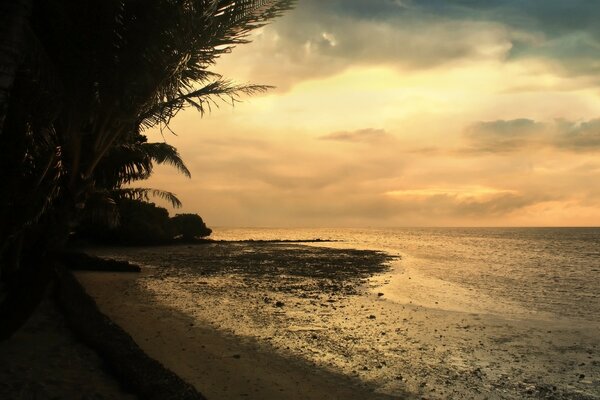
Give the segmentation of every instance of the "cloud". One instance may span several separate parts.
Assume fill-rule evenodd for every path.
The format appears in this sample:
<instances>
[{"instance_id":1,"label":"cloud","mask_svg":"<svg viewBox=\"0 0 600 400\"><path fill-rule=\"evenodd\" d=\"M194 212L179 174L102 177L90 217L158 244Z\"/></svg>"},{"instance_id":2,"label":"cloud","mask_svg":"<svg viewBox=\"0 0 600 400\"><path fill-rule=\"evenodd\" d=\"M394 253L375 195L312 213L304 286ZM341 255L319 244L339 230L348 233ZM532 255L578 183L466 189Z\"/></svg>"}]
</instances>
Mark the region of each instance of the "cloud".
<instances>
[{"instance_id":1,"label":"cloud","mask_svg":"<svg viewBox=\"0 0 600 400\"><path fill-rule=\"evenodd\" d=\"M554 145L559 148L580 152L593 151L600 151L600 119L595 119L586 122L576 123L563 120L559 120L556 122L557 134L554 141Z\"/></svg>"},{"instance_id":2,"label":"cloud","mask_svg":"<svg viewBox=\"0 0 600 400\"><path fill-rule=\"evenodd\" d=\"M443 17L456 21L473 20L492 22L505 26L510 33L509 38L511 44L507 59L538 58L548 60L562 69L565 75L584 75L597 77L600 67L598 51L600 44L600 28L597 23L597 17L600 13L600 2L585 0L547 0L542 3L531 1L509 0L475 1L465 0L436 0L416 1L405 2L405 8L411 9L414 17L417 9L420 14Z\"/></svg>"},{"instance_id":3,"label":"cloud","mask_svg":"<svg viewBox=\"0 0 600 400\"><path fill-rule=\"evenodd\" d=\"M220 134L198 144L204 151L186 159L194 178L189 180L177 175L158 175L145 185L176 192L184 203L183 212L199 213L213 226L435 226L501 225L588 224L598 221L599 188L589 184L598 174L599 165L593 153L581 154L572 151L523 155L507 152L498 157L461 157L443 152L431 157L418 154L399 153L403 144L378 147L378 151L365 151L364 146L332 146L308 136L270 138L267 145L233 134ZM523 136L533 135L528 128L540 122L507 122L486 125L487 133L494 128L500 133L509 126L521 126ZM584 136L595 124L589 123L567 124ZM571 219L578 214L578 220Z\"/></svg>"},{"instance_id":4,"label":"cloud","mask_svg":"<svg viewBox=\"0 0 600 400\"><path fill-rule=\"evenodd\" d=\"M469 127L464 134L468 147L462 150L466 152L479 153L504 153L522 151L529 151L550 148L555 150L573 152L595 152L600 151L600 118L581 122L558 119L551 122L538 122L528 119L516 119L514 120L503 120L479 122Z\"/></svg>"},{"instance_id":5,"label":"cloud","mask_svg":"<svg viewBox=\"0 0 600 400\"><path fill-rule=\"evenodd\" d=\"M479 122L466 129L465 136L468 141L470 149L476 152L490 152L495 153L515 151L529 146L540 134L545 128L545 125L528 119L517 119L513 120L503 120Z\"/></svg>"},{"instance_id":6,"label":"cloud","mask_svg":"<svg viewBox=\"0 0 600 400\"><path fill-rule=\"evenodd\" d=\"M515 190L497 189L489 187L467 186L457 186L450 188L436 188L414 189L390 191L385 194L400 204L405 204L404 208L410 205L414 208L419 207L421 212L434 216L475 217L494 217L503 216L546 200L537 196L524 195Z\"/></svg>"},{"instance_id":7,"label":"cloud","mask_svg":"<svg viewBox=\"0 0 600 400\"><path fill-rule=\"evenodd\" d=\"M380 142L391 138L391 134L382 129L365 128L367 129L363 129L352 131L340 131L328 134L320 137L319 139L324 140L338 141L345 142L354 142L369 143Z\"/></svg>"},{"instance_id":8,"label":"cloud","mask_svg":"<svg viewBox=\"0 0 600 400\"><path fill-rule=\"evenodd\" d=\"M336 74L352 66L390 65L404 70L425 69L468 58L503 58L510 50L509 31L497 23L470 19L453 19L425 12L417 8L386 0L368 1L317 1L307 0L298 3L298 8L252 37L253 44L236 48L230 65L226 56L217 68L228 75L243 73L248 80L273 84L284 91L304 80L323 78Z\"/></svg>"},{"instance_id":9,"label":"cloud","mask_svg":"<svg viewBox=\"0 0 600 400\"><path fill-rule=\"evenodd\" d=\"M554 72L569 76L573 75L586 76L597 81L600 70L600 27L596 20L600 12L600 2L580 0L548 0L543 3L511 0L472 1L468 0L327 0L304 0L298 3L297 8L251 38L255 44L235 49L235 61L227 67L227 58L219 65L236 72L245 69L245 78L254 81L275 84L283 91L304 80L327 77L340 72L352 65L390 65L405 70L432 68L463 60L506 60L539 59L553 65Z\"/></svg>"}]
</instances>

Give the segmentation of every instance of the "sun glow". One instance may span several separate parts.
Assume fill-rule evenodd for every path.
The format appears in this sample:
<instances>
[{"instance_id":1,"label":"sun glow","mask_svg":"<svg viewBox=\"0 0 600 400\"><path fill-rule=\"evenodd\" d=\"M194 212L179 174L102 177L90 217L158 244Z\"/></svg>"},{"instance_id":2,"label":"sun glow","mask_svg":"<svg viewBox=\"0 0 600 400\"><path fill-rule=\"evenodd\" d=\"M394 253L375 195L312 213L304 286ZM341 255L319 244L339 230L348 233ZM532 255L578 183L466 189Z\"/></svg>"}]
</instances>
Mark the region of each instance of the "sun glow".
<instances>
[{"instance_id":1,"label":"sun glow","mask_svg":"<svg viewBox=\"0 0 600 400\"><path fill-rule=\"evenodd\" d=\"M364 19L356 15L303 15L314 7L328 9L327 2L299 6L298 17L290 14L252 36L253 43L241 46L217 63L215 70L240 82L268 83L278 87L264 94L245 99L234 107L221 106L202 119L192 111L180 114L171 126L180 136L166 138L179 149L192 170L195 183L186 183L170 174L154 177L150 184L180 193L186 210L206 210L207 221L226 222L219 204L236 211L234 225L254 225L256 209L264 210L272 224L297 226L318 215L323 226L361 224L473 225L482 224L547 225L548 220L568 225L570 209L574 224L600 224L600 192L588 183L598 179L598 137L594 127L600 126L600 95L598 79L584 71L590 64L559 51L554 55L545 53L552 46L561 45L527 25L514 30L503 22L424 19L419 25L395 25L383 18ZM345 204L327 215L326 204Z\"/></svg>"}]
</instances>

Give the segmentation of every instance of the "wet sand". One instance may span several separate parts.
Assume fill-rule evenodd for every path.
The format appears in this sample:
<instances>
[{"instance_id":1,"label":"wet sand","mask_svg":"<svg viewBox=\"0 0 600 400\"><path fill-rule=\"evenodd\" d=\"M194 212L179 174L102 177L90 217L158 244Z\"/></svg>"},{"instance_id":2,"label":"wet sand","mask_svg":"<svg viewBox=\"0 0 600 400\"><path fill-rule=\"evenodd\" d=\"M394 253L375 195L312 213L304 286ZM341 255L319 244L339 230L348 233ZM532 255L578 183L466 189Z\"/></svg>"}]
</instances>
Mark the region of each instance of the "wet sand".
<instances>
[{"instance_id":1,"label":"wet sand","mask_svg":"<svg viewBox=\"0 0 600 400\"><path fill-rule=\"evenodd\" d=\"M78 272L77 277L87 290L96 300L101 310L129 333L143 350L192 384L209 399L331 399L386 399L392 397L384 395L374 395L370 390L359 387L353 379L322 369L313 364L280 354L268 344L245 338L240 338L215 329L207 324L199 324L197 320L158 302L154 296L139 286L139 280L155 273L146 269L140 277L116 273L90 272Z\"/></svg>"},{"instance_id":2,"label":"wet sand","mask_svg":"<svg viewBox=\"0 0 600 400\"><path fill-rule=\"evenodd\" d=\"M401 293L404 303L387 299L389 281L395 282L397 272L381 266L387 260L372 253L363 259L361 253L345 253L338 250L271 244L217 244L209 246L114 250L106 249L98 251L151 265L137 279L117 274L79 273L78 277L97 300L101 309L133 335L143 349L194 385L210 399L243 398L295 398L312 399L335 398L520 399L524 398L569 399L600 399L600 342L597 323L562 319L508 318L498 315L446 308L438 304L423 306L410 303L411 293ZM332 260L329 269L323 269L324 260Z\"/></svg>"}]
</instances>

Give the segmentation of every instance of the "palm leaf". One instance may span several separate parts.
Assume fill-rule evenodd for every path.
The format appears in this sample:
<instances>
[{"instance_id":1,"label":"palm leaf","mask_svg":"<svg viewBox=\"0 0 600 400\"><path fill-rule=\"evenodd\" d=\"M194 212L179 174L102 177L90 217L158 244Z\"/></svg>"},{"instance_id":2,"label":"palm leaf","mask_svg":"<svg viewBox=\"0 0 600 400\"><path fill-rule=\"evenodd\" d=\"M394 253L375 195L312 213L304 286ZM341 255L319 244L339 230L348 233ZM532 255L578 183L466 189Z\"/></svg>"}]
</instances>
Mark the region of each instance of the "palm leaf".
<instances>
[{"instance_id":1,"label":"palm leaf","mask_svg":"<svg viewBox=\"0 0 600 400\"><path fill-rule=\"evenodd\" d=\"M88 197L83 212L84 219L93 223L96 223L110 227L118 226L120 222L120 217L117 205L113 197L116 197L114 193L106 190L97 190Z\"/></svg>"},{"instance_id":2,"label":"palm leaf","mask_svg":"<svg viewBox=\"0 0 600 400\"><path fill-rule=\"evenodd\" d=\"M191 178L191 173L181 158L176 148L166 143L161 143L157 142L155 143L144 143L141 145L141 149L147 157L152 159L155 162L159 164L166 164L175 168L186 177Z\"/></svg>"},{"instance_id":3,"label":"palm leaf","mask_svg":"<svg viewBox=\"0 0 600 400\"><path fill-rule=\"evenodd\" d=\"M134 143L127 143L113 148L100 162L95 173L96 185L100 187L111 188L116 188L123 184L130 183L134 181L146 179L153 173L153 163L171 165L188 178L192 175L183 161L176 148L166 143L152 143L140 142L139 140Z\"/></svg>"},{"instance_id":4,"label":"palm leaf","mask_svg":"<svg viewBox=\"0 0 600 400\"><path fill-rule=\"evenodd\" d=\"M124 198L133 200L150 201L150 197L157 197L167 201L175 208L180 208L182 205L181 201L176 197L176 195L170 192L157 189L147 188L120 188L122 189L115 190L114 193L117 198Z\"/></svg>"}]
</instances>

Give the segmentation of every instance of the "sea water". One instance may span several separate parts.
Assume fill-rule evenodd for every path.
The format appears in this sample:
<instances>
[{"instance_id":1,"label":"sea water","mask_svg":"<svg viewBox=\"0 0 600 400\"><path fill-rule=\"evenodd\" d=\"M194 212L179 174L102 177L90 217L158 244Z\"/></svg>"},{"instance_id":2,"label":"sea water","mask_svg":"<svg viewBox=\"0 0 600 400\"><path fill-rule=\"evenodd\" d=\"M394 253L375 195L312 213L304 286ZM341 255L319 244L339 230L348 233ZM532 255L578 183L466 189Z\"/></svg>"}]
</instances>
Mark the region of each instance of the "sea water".
<instances>
[{"instance_id":1,"label":"sea water","mask_svg":"<svg viewBox=\"0 0 600 400\"><path fill-rule=\"evenodd\" d=\"M214 230L213 238L227 240L324 239L336 242L315 244L322 246L381 250L400 257L394 264L396 273L383 289L390 299L458 311L499 313L511 318L523 316L546 318L574 319L600 322L600 228L406 228L384 229L283 229L251 228L223 228Z\"/></svg>"},{"instance_id":2,"label":"sea water","mask_svg":"<svg viewBox=\"0 0 600 400\"><path fill-rule=\"evenodd\" d=\"M309 246L379 250L397 257L390 263L390 269L365 281L365 292L356 296L330 292L303 294L280 289L289 277L240 274L237 268L224 270L222 274L207 274L213 262L224 264L244 260L227 251L262 252L258 258L265 263L285 260L287 252L299 252L295 244L268 244L275 260L269 260L260 244L193 246L186 245L143 248L96 249L99 255L124 258L152 267L138 281L139 287L159 302L198 321L200 326L208 326L287 357L347 376L381 394L411 398L512 399L536 398L600 400L600 228L410 228L388 229L272 229L216 228L211 238L219 240L324 240L305 244Z\"/></svg>"}]
</instances>

